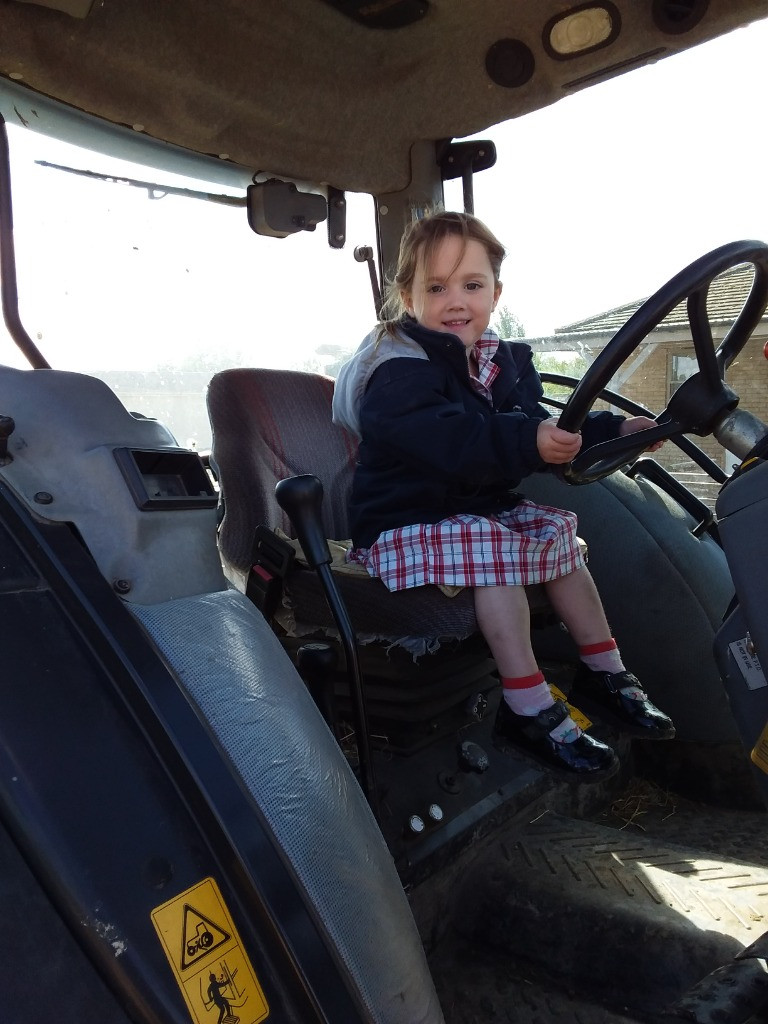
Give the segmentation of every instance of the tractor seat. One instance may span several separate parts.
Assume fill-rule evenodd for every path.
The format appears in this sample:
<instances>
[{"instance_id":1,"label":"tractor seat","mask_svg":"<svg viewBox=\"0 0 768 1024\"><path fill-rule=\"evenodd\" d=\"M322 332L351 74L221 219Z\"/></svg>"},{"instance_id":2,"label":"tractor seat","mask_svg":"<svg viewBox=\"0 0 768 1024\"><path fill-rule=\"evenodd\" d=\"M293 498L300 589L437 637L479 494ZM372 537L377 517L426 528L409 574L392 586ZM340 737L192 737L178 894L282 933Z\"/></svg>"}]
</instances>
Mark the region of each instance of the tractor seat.
<instances>
[{"instance_id":1,"label":"tractor seat","mask_svg":"<svg viewBox=\"0 0 768 1024\"><path fill-rule=\"evenodd\" d=\"M210 382L207 399L213 434L212 459L223 497L223 513L219 536L220 553L231 577L244 579L251 566L255 530L260 524L295 538L293 526L275 499L275 485L284 478L310 473L320 480L324 489L323 524L326 537L339 541L349 537L347 505L357 453L356 439L331 421L334 379L319 374L286 370L239 368L218 372ZM358 637L403 645L417 654L437 648L444 639L462 640L478 632L471 588L449 598L433 585L392 593L380 581L365 574L340 572L336 578ZM317 574L296 562L285 582L285 603L291 606L288 631L303 635L334 626ZM542 587L530 587L529 597L534 615L551 613Z\"/></svg>"}]
</instances>

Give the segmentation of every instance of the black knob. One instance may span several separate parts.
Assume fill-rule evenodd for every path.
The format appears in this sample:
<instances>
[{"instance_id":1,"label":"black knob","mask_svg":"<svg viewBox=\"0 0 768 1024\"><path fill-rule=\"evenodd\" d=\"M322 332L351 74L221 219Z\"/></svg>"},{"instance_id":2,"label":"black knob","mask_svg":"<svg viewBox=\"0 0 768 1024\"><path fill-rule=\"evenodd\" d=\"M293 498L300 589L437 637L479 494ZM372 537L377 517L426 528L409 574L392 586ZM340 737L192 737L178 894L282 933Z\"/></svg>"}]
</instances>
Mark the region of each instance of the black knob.
<instances>
[{"instance_id":1,"label":"black knob","mask_svg":"<svg viewBox=\"0 0 768 1024\"><path fill-rule=\"evenodd\" d=\"M338 660L336 651L327 643L304 643L297 651L296 666L314 701L328 725L333 728L335 716L333 676Z\"/></svg>"},{"instance_id":2,"label":"black knob","mask_svg":"<svg viewBox=\"0 0 768 1024\"><path fill-rule=\"evenodd\" d=\"M489 766L489 759L487 754L480 745L472 741L463 741L459 746L458 752L459 762L459 766L463 771L481 773L485 772Z\"/></svg>"},{"instance_id":3,"label":"black knob","mask_svg":"<svg viewBox=\"0 0 768 1024\"><path fill-rule=\"evenodd\" d=\"M324 679L337 667L337 653L328 643L305 643L297 650L297 667L302 677L309 679Z\"/></svg>"},{"instance_id":4,"label":"black knob","mask_svg":"<svg viewBox=\"0 0 768 1024\"><path fill-rule=\"evenodd\" d=\"M306 474L279 481L275 489L276 499L288 516L295 530L306 559L311 568L316 568L322 564L331 564L331 556L323 529L321 512L323 496L323 489L320 480L312 475Z\"/></svg>"}]
</instances>

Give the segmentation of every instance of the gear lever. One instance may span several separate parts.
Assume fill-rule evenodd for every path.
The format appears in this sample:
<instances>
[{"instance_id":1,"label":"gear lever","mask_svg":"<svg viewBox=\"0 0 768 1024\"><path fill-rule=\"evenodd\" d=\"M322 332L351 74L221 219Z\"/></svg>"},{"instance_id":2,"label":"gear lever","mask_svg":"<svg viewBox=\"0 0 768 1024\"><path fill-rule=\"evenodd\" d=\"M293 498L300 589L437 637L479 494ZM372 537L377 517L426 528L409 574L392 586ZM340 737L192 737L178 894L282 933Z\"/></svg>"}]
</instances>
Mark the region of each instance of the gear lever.
<instances>
[{"instance_id":1,"label":"gear lever","mask_svg":"<svg viewBox=\"0 0 768 1024\"><path fill-rule=\"evenodd\" d=\"M375 815L379 820L379 809L369 742L368 724L356 640L348 613L330 568L332 560L323 528L321 514L323 490L320 480L313 475L305 474L278 481L275 490L276 499L291 521L309 566L318 573L326 598L340 635L345 655L354 715L361 783L364 792Z\"/></svg>"}]
</instances>

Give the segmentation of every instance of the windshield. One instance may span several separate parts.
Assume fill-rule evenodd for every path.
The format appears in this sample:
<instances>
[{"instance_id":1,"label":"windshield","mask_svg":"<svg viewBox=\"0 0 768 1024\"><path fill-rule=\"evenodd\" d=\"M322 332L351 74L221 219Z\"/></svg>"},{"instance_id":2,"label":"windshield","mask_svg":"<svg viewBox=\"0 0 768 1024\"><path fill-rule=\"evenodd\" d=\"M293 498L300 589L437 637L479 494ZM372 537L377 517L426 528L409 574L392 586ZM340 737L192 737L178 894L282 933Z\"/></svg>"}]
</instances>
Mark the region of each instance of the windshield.
<instances>
[{"instance_id":1,"label":"windshield","mask_svg":"<svg viewBox=\"0 0 768 1024\"><path fill-rule=\"evenodd\" d=\"M211 444L204 393L212 372L225 367L254 365L334 372L372 326L375 316L367 268L353 257L355 245L376 245L371 197L348 194L347 244L341 251L328 248L325 226L284 239L260 238L249 229L241 193L120 162L11 126L10 135L21 321L52 367L93 373L108 382L131 410L164 420L182 445L205 449ZM763 55L768 44L768 23L763 22L565 99L561 103L485 132L497 144L498 165L475 178L475 210L509 248L503 271L504 289L495 324L505 335L532 338L541 368L580 373L594 353L573 339L560 346L558 339L573 325L647 296L685 265L719 244L739 238L768 238L768 211L754 182L764 161L766 145L761 116ZM647 368L665 396L690 372L691 349L678 348ZM25 365L11 339L4 338L4 363ZM446 185L446 206L461 207L460 182ZM215 195L219 201L168 194L168 186ZM156 182L156 188L136 187L118 179Z\"/></svg>"},{"instance_id":2,"label":"windshield","mask_svg":"<svg viewBox=\"0 0 768 1024\"><path fill-rule=\"evenodd\" d=\"M22 324L52 367L94 374L109 383L129 409L164 420L182 445L205 448L211 445L204 389L214 371L231 366L263 366L335 373L342 357L376 318L367 268L353 257L357 245L375 245L372 198L348 194L347 244L343 250L329 249L325 225L284 240L256 236L248 226L242 192L133 165L9 126L19 301ZM10 338L5 338L2 362L25 367L25 360ZM155 183L156 189L128 184L128 180ZM176 194L168 188L196 193L199 198Z\"/></svg>"}]
</instances>

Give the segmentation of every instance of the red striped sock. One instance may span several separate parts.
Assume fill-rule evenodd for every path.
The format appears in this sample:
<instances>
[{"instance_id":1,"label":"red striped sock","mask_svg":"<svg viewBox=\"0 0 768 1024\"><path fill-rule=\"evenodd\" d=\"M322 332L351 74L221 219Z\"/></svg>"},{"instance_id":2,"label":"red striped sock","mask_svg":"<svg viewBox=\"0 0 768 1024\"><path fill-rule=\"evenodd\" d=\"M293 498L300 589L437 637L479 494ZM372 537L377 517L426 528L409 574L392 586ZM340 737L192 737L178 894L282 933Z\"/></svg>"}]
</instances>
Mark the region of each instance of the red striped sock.
<instances>
[{"instance_id":1,"label":"red striped sock","mask_svg":"<svg viewBox=\"0 0 768 1024\"><path fill-rule=\"evenodd\" d=\"M531 675L522 677L501 677L504 699L515 714L532 716L555 703L542 672L538 672Z\"/></svg>"},{"instance_id":2,"label":"red striped sock","mask_svg":"<svg viewBox=\"0 0 768 1024\"><path fill-rule=\"evenodd\" d=\"M515 714L532 717L554 704L554 699L545 678L540 671L530 676L522 677L502 677L503 695L507 704ZM557 742L570 743L577 739L583 732L569 714L560 724L549 733L550 737Z\"/></svg>"},{"instance_id":3,"label":"red striped sock","mask_svg":"<svg viewBox=\"0 0 768 1024\"><path fill-rule=\"evenodd\" d=\"M615 639L609 638L608 640L595 644L579 646L579 656L582 662L589 668L595 671L611 673L624 672L625 668Z\"/></svg>"}]
</instances>

